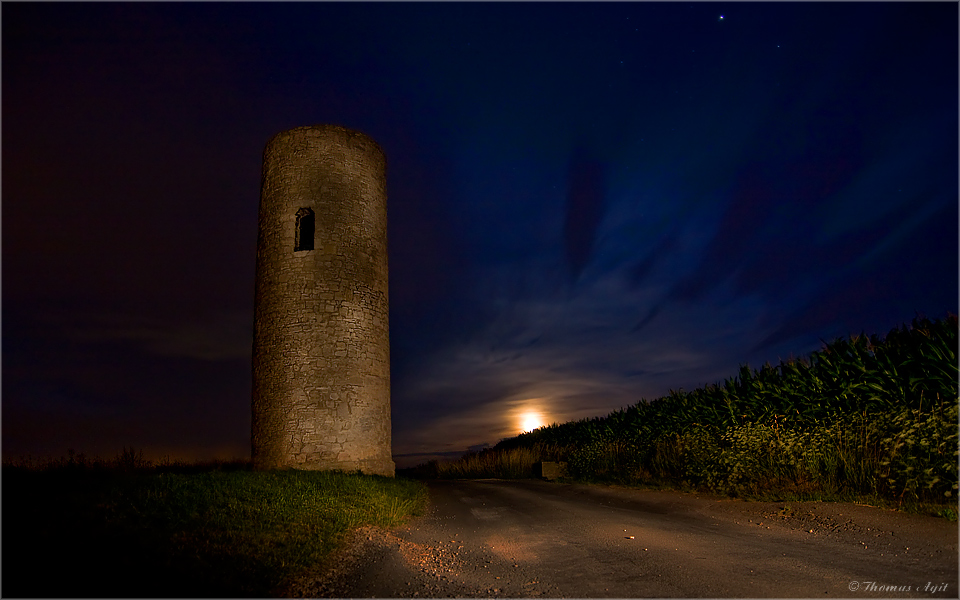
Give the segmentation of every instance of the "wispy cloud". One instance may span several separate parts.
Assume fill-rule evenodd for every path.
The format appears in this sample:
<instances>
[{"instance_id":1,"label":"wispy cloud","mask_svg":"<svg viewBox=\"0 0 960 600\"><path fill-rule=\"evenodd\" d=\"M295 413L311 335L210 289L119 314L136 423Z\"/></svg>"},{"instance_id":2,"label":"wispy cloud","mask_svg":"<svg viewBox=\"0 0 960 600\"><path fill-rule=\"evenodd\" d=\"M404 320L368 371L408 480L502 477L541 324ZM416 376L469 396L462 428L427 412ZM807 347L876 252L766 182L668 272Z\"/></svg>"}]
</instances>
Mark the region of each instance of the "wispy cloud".
<instances>
[{"instance_id":1,"label":"wispy cloud","mask_svg":"<svg viewBox=\"0 0 960 600\"><path fill-rule=\"evenodd\" d=\"M447 347L426 362L411 388L402 390L403 408L421 415L416 428L404 428L394 442L399 451L462 450L471 444L492 443L520 432L519 413L535 407L549 423L604 415L616 409L666 394L670 388L700 386L732 375L740 358L770 330L770 309L759 296L736 295L730 285L719 284L700 305L687 302L662 303L667 287L655 278L640 286L629 277L633 262L625 258L611 268L592 271L588 264L576 285L561 291L552 286L512 286L508 281L523 274L555 282L550 274L531 267L530 262L558 265L563 263L540 255L485 271L483 280L477 282L478 289L488 290L487 304L496 307L492 317L468 339ZM640 332L635 325L655 307L658 313ZM450 405L449 410L423 410L425 403L435 407L444 397ZM664 256L664 261L683 261L682 257ZM600 250L593 260L609 260ZM682 245L665 253L684 251Z\"/></svg>"}]
</instances>

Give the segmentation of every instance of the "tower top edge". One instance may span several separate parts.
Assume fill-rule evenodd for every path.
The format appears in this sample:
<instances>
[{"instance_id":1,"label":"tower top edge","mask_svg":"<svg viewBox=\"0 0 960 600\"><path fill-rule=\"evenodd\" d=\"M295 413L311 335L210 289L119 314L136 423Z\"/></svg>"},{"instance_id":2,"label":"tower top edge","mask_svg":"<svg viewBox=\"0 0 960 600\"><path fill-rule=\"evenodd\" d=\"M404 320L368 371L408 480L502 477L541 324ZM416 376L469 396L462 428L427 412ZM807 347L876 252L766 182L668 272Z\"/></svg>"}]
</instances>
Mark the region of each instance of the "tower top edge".
<instances>
[{"instance_id":1,"label":"tower top edge","mask_svg":"<svg viewBox=\"0 0 960 600\"><path fill-rule=\"evenodd\" d=\"M344 140L349 139L371 147L382 156L386 156L383 150L375 140L365 133L334 124L316 124L318 125L300 126L279 132L271 137L265 145L265 151L276 144L283 143L288 140L295 139L323 138L332 139L340 138Z\"/></svg>"}]
</instances>

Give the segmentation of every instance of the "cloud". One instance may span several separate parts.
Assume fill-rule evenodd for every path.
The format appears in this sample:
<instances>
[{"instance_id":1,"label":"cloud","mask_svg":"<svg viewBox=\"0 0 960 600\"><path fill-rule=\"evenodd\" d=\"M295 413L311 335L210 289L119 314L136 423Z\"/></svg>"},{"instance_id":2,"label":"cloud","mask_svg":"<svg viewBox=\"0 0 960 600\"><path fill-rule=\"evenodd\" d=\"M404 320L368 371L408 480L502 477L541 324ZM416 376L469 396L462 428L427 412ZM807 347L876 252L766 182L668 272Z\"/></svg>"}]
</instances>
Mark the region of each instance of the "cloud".
<instances>
[{"instance_id":1,"label":"cloud","mask_svg":"<svg viewBox=\"0 0 960 600\"><path fill-rule=\"evenodd\" d=\"M550 423L600 416L645 399L660 397L673 388L690 389L731 376L750 349L771 331L764 317L771 312L759 296L736 296L729 281L710 293L704 303L675 302L658 304L665 289L661 286L639 287L627 277L628 264L621 269L591 276L588 269L576 287L565 294L528 287L515 296L489 298L498 309L494 316L466 340L451 345L424 361L424 370L395 395L403 410L420 415L415 427L401 427L394 441L399 452L461 450L472 444L493 443L521 432L518 414L534 408ZM636 323L655 306L660 315L637 333ZM510 277L510 269L527 270L519 264L508 270L487 272L493 279ZM485 289L518 291L491 281Z\"/></svg>"}]
</instances>

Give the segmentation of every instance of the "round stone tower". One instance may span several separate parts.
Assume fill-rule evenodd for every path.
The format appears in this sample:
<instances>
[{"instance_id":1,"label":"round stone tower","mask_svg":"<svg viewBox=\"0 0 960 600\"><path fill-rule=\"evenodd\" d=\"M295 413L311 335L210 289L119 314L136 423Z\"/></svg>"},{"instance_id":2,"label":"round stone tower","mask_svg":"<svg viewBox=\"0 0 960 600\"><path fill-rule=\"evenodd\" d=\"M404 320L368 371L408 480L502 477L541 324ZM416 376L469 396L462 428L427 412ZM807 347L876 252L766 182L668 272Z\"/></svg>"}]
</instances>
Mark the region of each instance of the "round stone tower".
<instances>
[{"instance_id":1,"label":"round stone tower","mask_svg":"<svg viewBox=\"0 0 960 600\"><path fill-rule=\"evenodd\" d=\"M252 454L255 469L289 468L354 471L393 476L391 433L385 156L377 144L365 135L337 126L299 127L273 136L264 149L257 253L253 357Z\"/></svg>"}]
</instances>

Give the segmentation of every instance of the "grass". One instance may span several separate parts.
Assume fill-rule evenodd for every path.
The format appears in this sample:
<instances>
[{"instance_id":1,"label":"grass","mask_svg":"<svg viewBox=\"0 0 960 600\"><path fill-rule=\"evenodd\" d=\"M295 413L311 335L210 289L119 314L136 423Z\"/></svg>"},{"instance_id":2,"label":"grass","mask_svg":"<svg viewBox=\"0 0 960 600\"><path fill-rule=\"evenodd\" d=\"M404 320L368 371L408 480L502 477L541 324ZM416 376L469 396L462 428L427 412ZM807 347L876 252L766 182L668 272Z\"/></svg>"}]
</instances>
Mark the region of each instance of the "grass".
<instances>
[{"instance_id":1,"label":"grass","mask_svg":"<svg viewBox=\"0 0 960 600\"><path fill-rule=\"evenodd\" d=\"M346 473L290 470L255 473L245 462L194 465L179 463L149 465L138 453L126 450L114 462L73 456L38 466L25 462L3 465L3 596L192 597L212 596L259 597L272 595L293 577L320 566L342 542L348 531L363 525L394 526L425 509L427 497L423 484L408 480Z\"/></svg>"}]
</instances>

